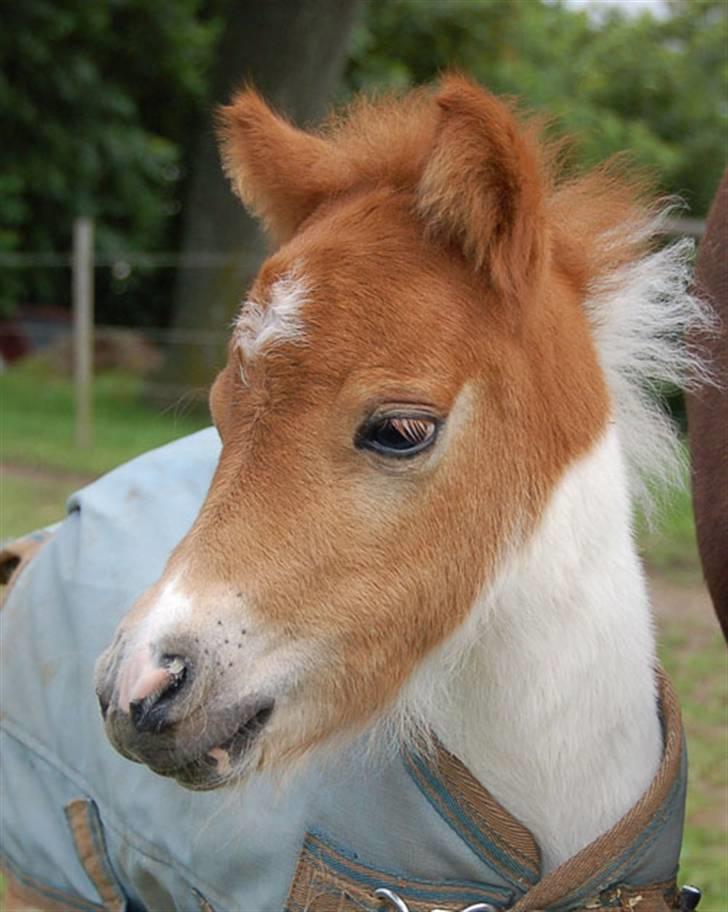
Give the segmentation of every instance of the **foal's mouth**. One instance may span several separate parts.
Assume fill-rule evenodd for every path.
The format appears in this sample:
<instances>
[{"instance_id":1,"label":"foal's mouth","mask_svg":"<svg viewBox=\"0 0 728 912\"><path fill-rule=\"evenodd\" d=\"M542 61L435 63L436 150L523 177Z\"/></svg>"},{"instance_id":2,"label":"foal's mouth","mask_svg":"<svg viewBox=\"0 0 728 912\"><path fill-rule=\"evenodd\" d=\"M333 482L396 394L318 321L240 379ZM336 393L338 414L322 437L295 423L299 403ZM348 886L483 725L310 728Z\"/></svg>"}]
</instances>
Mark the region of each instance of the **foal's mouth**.
<instances>
[{"instance_id":1,"label":"foal's mouth","mask_svg":"<svg viewBox=\"0 0 728 912\"><path fill-rule=\"evenodd\" d=\"M274 700L268 699L259 702L240 722L232 734L220 741L213 741L199 756L180 767L164 773L174 778L182 785L193 790L212 790L223 786L244 775L251 749L271 718L274 708Z\"/></svg>"},{"instance_id":2,"label":"foal's mouth","mask_svg":"<svg viewBox=\"0 0 728 912\"><path fill-rule=\"evenodd\" d=\"M250 749L260 733L269 721L274 709L274 700L267 701L251 716L240 724L234 733L220 744L212 747L207 751L202 760L213 778L208 778L202 786L194 784L193 788L215 788L236 775L236 770L240 770L248 755ZM182 781L180 775L176 774L177 781Z\"/></svg>"},{"instance_id":3,"label":"foal's mouth","mask_svg":"<svg viewBox=\"0 0 728 912\"><path fill-rule=\"evenodd\" d=\"M131 760L145 764L157 774L172 778L190 790L210 790L222 787L244 776L250 767L253 748L274 712L275 702L272 698L260 698L227 711L216 719L208 717L200 734L189 735L185 731L185 721L189 724L192 720L181 720L165 732L148 734L133 731L129 716L117 713L106 721L112 742L118 751Z\"/></svg>"}]
</instances>

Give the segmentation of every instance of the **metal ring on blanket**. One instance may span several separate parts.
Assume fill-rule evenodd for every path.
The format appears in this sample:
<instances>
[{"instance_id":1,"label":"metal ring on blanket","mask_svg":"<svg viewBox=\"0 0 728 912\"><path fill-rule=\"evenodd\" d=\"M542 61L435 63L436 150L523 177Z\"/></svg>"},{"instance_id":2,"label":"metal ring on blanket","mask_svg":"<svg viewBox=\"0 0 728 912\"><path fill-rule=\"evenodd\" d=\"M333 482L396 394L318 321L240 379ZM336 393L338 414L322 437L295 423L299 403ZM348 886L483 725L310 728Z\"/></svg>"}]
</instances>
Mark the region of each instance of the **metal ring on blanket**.
<instances>
[{"instance_id":1,"label":"metal ring on blanket","mask_svg":"<svg viewBox=\"0 0 728 912\"><path fill-rule=\"evenodd\" d=\"M391 907L399 912L411 912L406 902L395 892L387 888L379 888L373 893L376 897L388 903ZM461 912L498 912L490 903L479 903L472 904L461 910ZM431 909L431 912L446 912L446 910Z\"/></svg>"}]
</instances>

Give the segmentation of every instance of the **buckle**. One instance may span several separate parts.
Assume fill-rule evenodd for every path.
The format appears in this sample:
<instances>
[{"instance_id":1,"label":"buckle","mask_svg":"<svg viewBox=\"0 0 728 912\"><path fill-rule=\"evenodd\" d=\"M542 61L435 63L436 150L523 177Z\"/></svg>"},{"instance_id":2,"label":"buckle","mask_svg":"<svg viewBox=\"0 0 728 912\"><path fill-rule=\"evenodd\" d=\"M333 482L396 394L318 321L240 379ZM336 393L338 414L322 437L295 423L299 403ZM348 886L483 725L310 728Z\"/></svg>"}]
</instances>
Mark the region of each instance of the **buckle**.
<instances>
[{"instance_id":1,"label":"buckle","mask_svg":"<svg viewBox=\"0 0 728 912\"><path fill-rule=\"evenodd\" d=\"M396 893L386 888L379 888L374 891L374 896L387 903L398 912L410 912L409 908L405 901Z\"/></svg>"},{"instance_id":2,"label":"buckle","mask_svg":"<svg viewBox=\"0 0 728 912\"><path fill-rule=\"evenodd\" d=\"M406 902L395 892L387 888L379 888L374 891L374 895L379 899L389 904L390 907L398 912L411 912ZM460 912L498 912L492 904L483 902L478 902L462 909ZM447 910L436 909L432 909L431 912L447 912Z\"/></svg>"}]
</instances>

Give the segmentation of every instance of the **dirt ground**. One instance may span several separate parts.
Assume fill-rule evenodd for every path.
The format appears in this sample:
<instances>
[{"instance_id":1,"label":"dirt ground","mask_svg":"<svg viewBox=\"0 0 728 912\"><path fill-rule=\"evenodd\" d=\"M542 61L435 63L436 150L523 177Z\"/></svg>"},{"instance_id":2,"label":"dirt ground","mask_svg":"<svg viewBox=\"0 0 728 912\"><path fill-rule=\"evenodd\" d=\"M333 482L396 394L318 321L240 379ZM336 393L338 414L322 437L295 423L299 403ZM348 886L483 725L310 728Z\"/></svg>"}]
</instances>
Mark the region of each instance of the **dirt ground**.
<instances>
[{"instance_id":1,"label":"dirt ground","mask_svg":"<svg viewBox=\"0 0 728 912\"><path fill-rule=\"evenodd\" d=\"M720 634L720 629L705 585L687 585L677 584L665 579L652 576L649 581L653 607L659 624L661 620L690 617L701 631Z\"/></svg>"}]
</instances>

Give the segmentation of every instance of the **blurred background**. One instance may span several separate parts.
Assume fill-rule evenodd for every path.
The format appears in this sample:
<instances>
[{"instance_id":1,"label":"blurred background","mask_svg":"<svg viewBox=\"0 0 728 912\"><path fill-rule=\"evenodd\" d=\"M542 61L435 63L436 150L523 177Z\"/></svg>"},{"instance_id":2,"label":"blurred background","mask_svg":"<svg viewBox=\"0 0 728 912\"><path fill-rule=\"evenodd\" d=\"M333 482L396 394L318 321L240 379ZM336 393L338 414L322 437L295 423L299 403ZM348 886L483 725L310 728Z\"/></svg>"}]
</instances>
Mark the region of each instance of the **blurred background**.
<instances>
[{"instance_id":1,"label":"blurred background","mask_svg":"<svg viewBox=\"0 0 728 912\"><path fill-rule=\"evenodd\" d=\"M554 116L555 130L574 136L577 161L587 166L623 149L686 206L670 224L670 234L699 236L728 157L728 6L725 0L181 0L28 0L4 5L0 38L0 107L4 124L0 149L0 369L2 476L0 491L0 540L59 519L68 493L127 458L208 424L205 391L222 362L230 323L266 249L264 242L221 176L213 130L213 109L245 80L253 80L270 101L301 125L312 124L359 90L378 91L428 82L446 67L461 67L496 92L518 96L526 108ZM701 578L688 493L667 496L655 527L640 520L640 539L653 584L663 660L679 688L686 717L692 761L688 825L681 878L704 888L707 912L728 910L728 669L725 651ZM664 391L678 421L683 421L680 391Z\"/></svg>"}]
</instances>

